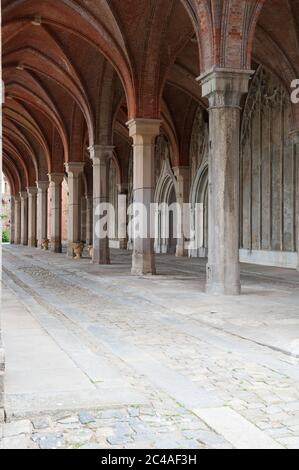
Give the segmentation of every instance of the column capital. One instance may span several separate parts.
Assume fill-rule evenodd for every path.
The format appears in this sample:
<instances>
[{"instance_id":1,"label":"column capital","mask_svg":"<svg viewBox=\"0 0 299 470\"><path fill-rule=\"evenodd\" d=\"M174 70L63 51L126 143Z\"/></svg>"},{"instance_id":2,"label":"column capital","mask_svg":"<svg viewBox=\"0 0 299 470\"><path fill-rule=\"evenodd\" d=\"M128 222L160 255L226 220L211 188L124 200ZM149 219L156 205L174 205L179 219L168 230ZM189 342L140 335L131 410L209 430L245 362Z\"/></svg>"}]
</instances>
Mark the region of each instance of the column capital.
<instances>
[{"instance_id":1,"label":"column capital","mask_svg":"<svg viewBox=\"0 0 299 470\"><path fill-rule=\"evenodd\" d=\"M72 175L77 177L84 172L85 162L67 162L69 163L65 163L66 172L69 174L70 173L74 174Z\"/></svg>"},{"instance_id":2,"label":"column capital","mask_svg":"<svg viewBox=\"0 0 299 470\"><path fill-rule=\"evenodd\" d=\"M15 194L14 197L15 202L18 202L16 203L20 202L21 198L20 194Z\"/></svg>"},{"instance_id":3,"label":"column capital","mask_svg":"<svg viewBox=\"0 0 299 470\"><path fill-rule=\"evenodd\" d=\"M58 184L56 185L62 184L63 180L65 176L65 174L63 173L48 173L49 181L51 183Z\"/></svg>"},{"instance_id":4,"label":"column capital","mask_svg":"<svg viewBox=\"0 0 299 470\"><path fill-rule=\"evenodd\" d=\"M292 139L294 144L299 144L299 129L294 129L290 132L290 136Z\"/></svg>"},{"instance_id":5,"label":"column capital","mask_svg":"<svg viewBox=\"0 0 299 470\"><path fill-rule=\"evenodd\" d=\"M47 181L36 181L37 189L40 190L45 191L47 190L49 186L49 182Z\"/></svg>"},{"instance_id":6,"label":"column capital","mask_svg":"<svg viewBox=\"0 0 299 470\"><path fill-rule=\"evenodd\" d=\"M88 149L90 153L90 158L93 162L94 163L97 161L105 161L112 157L115 148L114 146L102 145L94 145L88 148Z\"/></svg>"},{"instance_id":7,"label":"column capital","mask_svg":"<svg viewBox=\"0 0 299 470\"><path fill-rule=\"evenodd\" d=\"M127 126L129 130L130 137L135 138L139 136L143 137L143 139L147 137L151 139L157 137L160 133L160 128L163 121L156 119L149 119L137 118L131 120L127 122Z\"/></svg>"},{"instance_id":8,"label":"column capital","mask_svg":"<svg viewBox=\"0 0 299 470\"><path fill-rule=\"evenodd\" d=\"M253 70L234 69L224 68L218 68L216 67L206 72L196 79L200 82L202 89L202 96L209 99L210 108L235 107L239 107L242 96L248 92L248 88L250 77L254 74Z\"/></svg>"},{"instance_id":9,"label":"column capital","mask_svg":"<svg viewBox=\"0 0 299 470\"><path fill-rule=\"evenodd\" d=\"M27 191L28 195L36 195L38 190L37 191L37 187L27 187Z\"/></svg>"},{"instance_id":10,"label":"column capital","mask_svg":"<svg viewBox=\"0 0 299 470\"><path fill-rule=\"evenodd\" d=\"M27 190L22 190L24 191L20 191L20 198L23 199L27 199L28 197L28 195Z\"/></svg>"}]
</instances>

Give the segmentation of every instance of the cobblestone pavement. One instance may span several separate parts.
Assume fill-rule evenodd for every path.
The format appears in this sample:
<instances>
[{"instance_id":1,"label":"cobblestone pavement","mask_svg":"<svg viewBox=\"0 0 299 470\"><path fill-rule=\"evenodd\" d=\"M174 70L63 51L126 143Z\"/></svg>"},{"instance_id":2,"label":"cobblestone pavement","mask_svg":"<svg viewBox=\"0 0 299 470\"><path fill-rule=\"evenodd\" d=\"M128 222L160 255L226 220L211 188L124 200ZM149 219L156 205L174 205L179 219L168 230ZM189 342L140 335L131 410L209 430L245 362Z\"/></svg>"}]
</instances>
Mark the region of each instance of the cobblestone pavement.
<instances>
[{"instance_id":1,"label":"cobblestone pavement","mask_svg":"<svg viewBox=\"0 0 299 470\"><path fill-rule=\"evenodd\" d=\"M4 248L3 275L4 346L7 351L6 372L6 408L7 420L0 431L2 448L233 448L272 447L299 448L299 275L296 271L248 266L243 267L243 295L239 298L211 297L203 293L205 270L203 261L162 256L158 258L159 275L155 277L134 277L129 275L129 253L113 251L112 266L92 266L87 258L77 262L58 255L13 246ZM17 337L17 344L12 332L16 323L20 329L25 321L24 306L28 324ZM16 344L21 362L25 353L23 371L16 363L12 347ZM65 382L58 366L51 364L57 356L57 361L65 362ZM46 385L30 389L30 382ZM42 343L35 340L43 331ZM27 344L43 349L33 351ZM44 367L37 361L50 363Z\"/></svg>"}]
</instances>

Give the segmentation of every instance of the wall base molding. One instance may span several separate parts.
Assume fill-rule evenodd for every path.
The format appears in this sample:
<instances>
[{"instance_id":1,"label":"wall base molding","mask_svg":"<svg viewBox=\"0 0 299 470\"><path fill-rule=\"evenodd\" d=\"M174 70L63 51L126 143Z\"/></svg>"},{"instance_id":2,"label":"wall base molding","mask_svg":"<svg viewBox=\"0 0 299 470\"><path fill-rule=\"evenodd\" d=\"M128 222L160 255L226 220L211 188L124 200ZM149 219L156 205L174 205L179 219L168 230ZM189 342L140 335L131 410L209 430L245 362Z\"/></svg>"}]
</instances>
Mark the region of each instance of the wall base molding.
<instances>
[{"instance_id":1,"label":"wall base molding","mask_svg":"<svg viewBox=\"0 0 299 470\"><path fill-rule=\"evenodd\" d=\"M298 256L297 252L286 252L274 251L254 250L240 249L240 262L268 266L296 269L297 269L298 263Z\"/></svg>"}]
</instances>

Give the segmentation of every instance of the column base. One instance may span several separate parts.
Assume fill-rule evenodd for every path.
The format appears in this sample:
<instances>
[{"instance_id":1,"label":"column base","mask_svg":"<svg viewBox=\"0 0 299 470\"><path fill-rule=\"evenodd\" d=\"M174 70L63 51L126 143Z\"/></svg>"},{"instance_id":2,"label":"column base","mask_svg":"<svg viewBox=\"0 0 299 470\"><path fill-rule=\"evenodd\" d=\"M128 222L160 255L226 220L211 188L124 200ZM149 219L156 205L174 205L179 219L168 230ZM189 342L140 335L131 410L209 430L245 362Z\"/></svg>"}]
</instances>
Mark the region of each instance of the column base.
<instances>
[{"instance_id":1,"label":"column base","mask_svg":"<svg viewBox=\"0 0 299 470\"><path fill-rule=\"evenodd\" d=\"M37 246L37 241L35 240L29 240L28 242L28 246L31 248L36 248Z\"/></svg>"},{"instance_id":2,"label":"column base","mask_svg":"<svg viewBox=\"0 0 299 470\"><path fill-rule=\"evenodd\" d=\"M92 264L97 265L111 265L111 263L110 259L102 259L98 260L94 259L92 260Z\"/></svg>"},{"instance_id":3,"label":"column base","mask_svg":"<svg viewBox=\"0 0 299 470\"><path fill-rule=\"evenodd\" d=\"M216 280L212 275L213 271L210 265L207 265L207 274L206 293L213 295L230 295L235 296L241 294L241 286L239 274L238 276L232 276L225 278L225 275L218 275ZM231 273L235 273L239 272L239 267L234 265L226 269L226 271Z\"/></svg>"},{"instance_id":4,"label":"column base","mask_svg":"<svg viewBox=\"0 0 299 470\"><path fill-rule=\"evenodd\" d=\"M226 286L222 284L218 283L212 283L210 282L206 284L206 293L212 295L217 295L236 296L241 295L241 286L240 284L236 285Z\"/></svg>"},{"instance_id":5,"label":"column base","mask_svg":"<svg viewBox=\"0 0 299 470\"><path fill-rule=\"evenodd\" d=\"M134 252L132 258L132 265L131 274L134 275L156 275L155 261L155 257L154 254L141 254Z\"/></svg>"},{"instance_id":6,"label":"column base","mask_svg":"<svg viewBox=\"0 0 299 470\"><path fill-rule=\"evenodd\" d=\"M185 247L181 245L177 245L176 248L176 257L187 257L188 255L188 251Z\"/></svg>"},{"instance_id":7,"label":"column base","mask_svg":"<svg viewBox=\"0 0 299 470\"><path fill-rule=\"evenodd\" d=\"M119 249L122 250L127 250L128 248L128 240L126 239L120 239L119 242Z\"/></svg>"},{"instance_id":8,"label":"column base","mask_svg":"<svg viewBox=\"0 0 299 470\"><path fill-rule=\"evenodd\" d=\"M74 258L74 256L73 243L69 244L68 243L67 250L67 257L72 258Z\"/></svg>"},{"instance_id":9,"label":"column base","mask_svg":"<svg viewBox=\"0 0 299 470\"><path fill-rule=\"evenodd\" d=\"M93 248L93 252L92 263L96 265L110 265L111 263L110 257L108 253L100 253L96 252Z\"/></svg>"},{"instance_id":10,"label":"column base","mask_svg":"<svg viewBox=\"0 0 299 470\"><path fill-rule=\"evenodd\" d=\"M93 252L92 263L96 265L109 265L111 264L110 257L109 240L107 237L106 239L98 240L93 244Z\"/></svg>"},{"instance_id":11,"label":"column base","mask_svg":"<svg viewBox=\"0 0 299 470\"><path fill-rule=\"evenodd\" d=\"M51 242L50 248L50 252L55 253L62 253L62 247L61 243L54 242L56 243Z\"/></svg>"}]
</instances>

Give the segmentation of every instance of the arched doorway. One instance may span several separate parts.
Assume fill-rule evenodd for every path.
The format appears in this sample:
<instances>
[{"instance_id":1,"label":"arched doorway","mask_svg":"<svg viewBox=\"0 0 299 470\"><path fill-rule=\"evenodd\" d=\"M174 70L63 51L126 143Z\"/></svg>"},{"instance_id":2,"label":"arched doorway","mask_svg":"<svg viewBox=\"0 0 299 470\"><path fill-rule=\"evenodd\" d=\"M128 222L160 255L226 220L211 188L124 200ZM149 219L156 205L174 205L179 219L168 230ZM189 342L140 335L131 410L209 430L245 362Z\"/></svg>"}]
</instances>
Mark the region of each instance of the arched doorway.
<instances>
[{"instance_id":1,"label":"arched doorway","mask_svg":"<svg viewBox=\"0 0 299 470\"><path fill-rule=\"evenodd\" d=\"M1 184L1 195L2 199L1 204L1 225L2 239L2 243L9 243L11 240L11 206L10 202L11 198L11 191L9 182L6 176L2 173Z\"/></svg>"},{"instance_id":2,"label":"arched doorway","mask_svg":"<svg viewBox=\"0 0 299 470\"><path fill-rule=\"evenodd\" d=\"M115 155L113 159L112 157L109 162L109 189L108 200L109 204L114 208L110 215L109 220L109 234L110 246L114 248L119 248L118 229L118 201L120 182L120 169Z\"/></svg>"},{"instance_id":3,"label":"arched doorway","mask_svg":"<svg viewBox=\"0 0 299 470\"><path fill-rule=\"evenodd\" d=\"M190 196L192 211L192 218L191 222L192 226L192 230L194 238L190 245L189 253L191 257L207 257L208 253L208 241L209 219L208 200L209 202L208 191L208 163L206 160L198 170L191 189L191 196Z\"/></svg>"},{"instance_id":4,"label":"arched doorway","mask_svg":"<svg viewBox=\"0 0 299 470\"><path fill-rule=\"evenodd\" d=\"M156 211L156 226L155 249L156 253L168 253L175 254L176 250L177 240L175 236L176 212L176 204L177 200L176 195L176 190L177 182L172 170L168 157L163 163L162 170L156 189L155 195Z\"/></svg>"}]
</instances>

